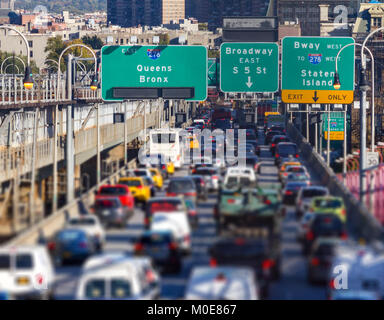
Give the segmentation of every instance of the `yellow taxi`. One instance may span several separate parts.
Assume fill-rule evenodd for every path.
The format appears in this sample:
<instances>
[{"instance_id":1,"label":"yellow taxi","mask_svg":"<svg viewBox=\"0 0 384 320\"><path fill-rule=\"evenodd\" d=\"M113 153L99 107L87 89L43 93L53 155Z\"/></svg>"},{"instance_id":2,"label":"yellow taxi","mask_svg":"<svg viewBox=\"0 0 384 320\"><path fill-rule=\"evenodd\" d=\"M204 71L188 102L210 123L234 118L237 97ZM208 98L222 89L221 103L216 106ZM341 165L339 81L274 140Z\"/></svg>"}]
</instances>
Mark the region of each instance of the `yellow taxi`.
<instances>
[{"instance_id":1,"label":"yellow taxi","mask_svg":"<svg viewBox=\"0 0 384 320\"><path fill-rule=\"evenodd\" d=\"M282 181L287 174L286 173L286 168L289 166L301 166L301 163L297 161L287 161L289 162L284 162L281 166L279 170L279 179Z\"/></svg>"},{"instance_id":2,"label":"yellow taxi","mask_svg":"<svg viewBox=\"0 0 384 320\"><path fill-rule=\"evenodd\" d=\"M197 137L191 136L189 137L188 137L190 148L191 149L198 149L199 147L199 143L197 139L195 138Z\"/></svg>"},{"instance_id":3,"label":"yellow taxi","mask_svg":"<svg viewBox=\"0 0 384 320\"><path fill-rule=\"evenodd\" d=\"M175 171L175 168L173 162L168 162L166 166L167 173L170 175L173 175Z\"/></svg>"},{"instance_id":4,"label":"yellow taxi","mask_svg":"<svg viewBox=\"0 0 384 320\"><path fill-rule=\"evenodd\" d=\"M119 179L118 184L122 184L127 185L130 191L134 197L136 201L147 202L151 197L151 189L150 187L142 177L124 177Z\"/></svg>"},{"instance_id":5,"label":"yellow taxi","mask_svg":"<svg viewBox=\"0 0 384 320\"><path fill-rule=\"evenodd\" d=\"M154 168L149 168L149 170L151 174L153 181L155 185L158 189L161 189L163 185L163 178L159 170L160 169Z\"/></svg>"}]
</instances>

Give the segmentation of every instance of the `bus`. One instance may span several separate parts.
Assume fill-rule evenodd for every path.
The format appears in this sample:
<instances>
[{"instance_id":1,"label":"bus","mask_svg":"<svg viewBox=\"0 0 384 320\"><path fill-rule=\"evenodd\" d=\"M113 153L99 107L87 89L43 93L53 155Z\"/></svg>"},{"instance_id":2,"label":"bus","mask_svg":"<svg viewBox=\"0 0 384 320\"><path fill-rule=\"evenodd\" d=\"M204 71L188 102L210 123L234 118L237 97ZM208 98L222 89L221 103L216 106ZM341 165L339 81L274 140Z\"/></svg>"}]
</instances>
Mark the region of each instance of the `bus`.
<instances>
[{"instance_id":1,"label":"bus","mask_svg":"<svg viewBox=\"0 0 384 320\"><path fill-rule=\"evenodd\" d=\"M170 160L174 164L175 168L181 168L184 162L184 150L182 140L182 136L179 132L183 129L171 128L164 128L160 129L155 129L151 130L149 140L149 154L163 154L165 158Z\"/></svg>"}]
</instances>

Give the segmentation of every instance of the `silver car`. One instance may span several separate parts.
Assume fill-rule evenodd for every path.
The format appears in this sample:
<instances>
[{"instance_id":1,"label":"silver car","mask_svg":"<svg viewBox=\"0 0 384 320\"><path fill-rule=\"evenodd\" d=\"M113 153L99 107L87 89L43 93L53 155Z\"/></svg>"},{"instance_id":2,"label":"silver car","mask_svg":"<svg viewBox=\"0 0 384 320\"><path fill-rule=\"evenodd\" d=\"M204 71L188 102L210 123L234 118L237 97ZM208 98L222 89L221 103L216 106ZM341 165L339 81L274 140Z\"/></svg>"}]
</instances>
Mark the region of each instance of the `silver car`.
<instances>
[{"instance_id":1,"label":"silver car","mask_svg":"<svg viewBox=\"0 0 384 320\"><path fill-rule=\"evenodd\" d=\"M299 219L301 217L308 211L311 204L313 198L319 196L328 196L329 192L328 188L321 186L308 186L301 188L301 189L298 194L296 201L296 215Z\"/></svg>"}]
</instances>

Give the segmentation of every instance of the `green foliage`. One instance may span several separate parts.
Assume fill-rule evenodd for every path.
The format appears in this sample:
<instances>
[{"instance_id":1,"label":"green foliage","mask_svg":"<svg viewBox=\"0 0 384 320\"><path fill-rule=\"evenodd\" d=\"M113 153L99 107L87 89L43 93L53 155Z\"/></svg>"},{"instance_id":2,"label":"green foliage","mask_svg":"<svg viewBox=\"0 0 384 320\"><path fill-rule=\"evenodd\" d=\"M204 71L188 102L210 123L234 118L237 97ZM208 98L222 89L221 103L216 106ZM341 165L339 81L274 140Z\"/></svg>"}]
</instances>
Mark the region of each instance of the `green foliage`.
<instances>
[{"instance_id":1,"label":"green foliage","mask_svg":"<svg viewBox=\"0 0 384 320\"><path fill-rule=\"evenodd\" d=\"M220 57L220 53L219 50L215 50L211 49L212 50L208 50L208 58L218 58Z\"/></svg>"},{"instance_id":2,"label":"green foliage","mask_svg":"<svg viewBox=\"0 0 384 320\"><path fill-rule=\"evenodd\" d=\"M42 5L48 8L48 12L62 13L60 12L64 11L68 11L72 13L77 14L88 12L101 11L107 11L107 0L32 0L28 1L22 0L16 0L15 5L15 9L25 9L32 10L38 5Z\"/></svg>"},{"instance_id":3,"label":"green foliage","mask_svg":"<svg viewBox=\"0 0 384 320\"><path fill-rule=\"evenodd\" d=\"M81 39L84 44L91 47L95 50L97 50L101 49L104 43L103 43L102 39L101 39L95 35L91 37L92 36L85 35L87 36L82 37L82 39Z\"/></svg>"},{"instance_id":4,"label":"green foliage","mask_svg":"<svg viewBox=\"0 0 384 320\"><path fill-rule=\"evenodd\" d=\"M170 41L169 35L167 34L159 34L156 36L159 36L159 45L169 45Z\"/></svg>"},{"instance_id":5,"label":"green foliage","mask_svg":"<svg viewBox=\"0 0 384 320\"><path fill-rule=\"evenodd\" d=\"M10 74L13 73L13 67L6 67L9 65L13 65L13 59L8 59L5 63L3 67L3 72L4 72L6 68L6 72ZM23 64L17 59L15 59L15 65L18 66L14 68L16 74L19 68L20 74L24 74L25 70L23 68ZM9 57L13 57L13 53L5 52L0 51L0 66L4 60ZM35 61L31 59L31 64L32 72L38 75L39 71L39 70L36 65ZM19 55L15 55L23 60L26 66L27 66L27 57L25 56Z\"/></svg>"}]
</instances>

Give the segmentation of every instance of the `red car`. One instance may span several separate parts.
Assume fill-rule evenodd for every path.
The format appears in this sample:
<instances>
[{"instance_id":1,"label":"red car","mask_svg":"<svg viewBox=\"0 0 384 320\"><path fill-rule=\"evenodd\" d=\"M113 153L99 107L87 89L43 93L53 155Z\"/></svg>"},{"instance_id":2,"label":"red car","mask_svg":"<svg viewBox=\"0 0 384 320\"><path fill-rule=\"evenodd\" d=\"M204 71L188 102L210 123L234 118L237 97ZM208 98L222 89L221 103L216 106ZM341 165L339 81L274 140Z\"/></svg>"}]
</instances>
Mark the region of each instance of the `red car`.
<instances>
[{"instance_id":1,"label":"red car","mask_svg":"<svg viewBox=\"0 0 384 320\"><path fill-rule=\"evenodd\" d=\"M134 197L131 193L128 186L120 184L116 184L118 185L105 185L101 186L96 194L96 196L95 200L96 200L100 197L110 196L114 196L118 197L120 201L123 206L127 207L133 211L134 209L135 202Z\"/></svg>"}]
</instances>

